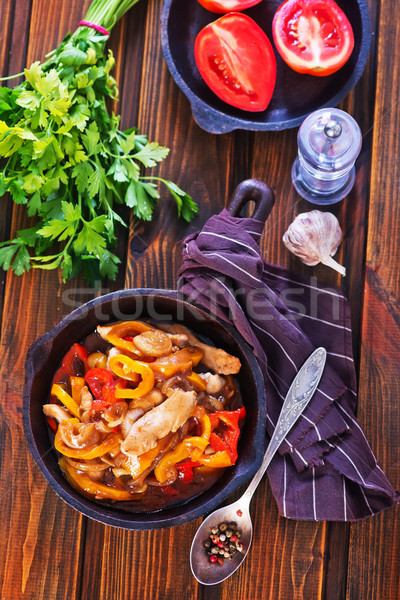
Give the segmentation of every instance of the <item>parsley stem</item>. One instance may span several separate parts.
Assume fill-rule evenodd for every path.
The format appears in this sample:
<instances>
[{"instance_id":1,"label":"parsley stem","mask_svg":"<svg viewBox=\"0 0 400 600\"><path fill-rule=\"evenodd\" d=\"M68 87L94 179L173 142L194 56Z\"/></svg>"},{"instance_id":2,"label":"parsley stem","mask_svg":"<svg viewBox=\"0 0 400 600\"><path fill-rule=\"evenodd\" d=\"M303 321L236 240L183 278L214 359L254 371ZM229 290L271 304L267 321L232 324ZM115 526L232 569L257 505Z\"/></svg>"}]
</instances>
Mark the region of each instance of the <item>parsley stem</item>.
<instances>
[{"instance_id":1,"label":"parsley stem","mask_svg":"<svg viewBox=\"0 0 400 600\"><path fill-rule=\"evenodd\" d=\"M110 32L114 26L129 9L136 4L140 0L93 0L85 16L84 20L92 22L103 27ZM76 31L73 37L76 37Z\"/></svg>"},{"instance_id":2,"label":"parsley stem","mask_svg":"<svg viewBox=\"0 0 400 600\"><path fill-rule=\"evenodd\" d=\"M139 180L150 180L148 181L154 180L158 181L162 183L166 183L166 180L160 177L156 176L140 176Z\"/></svg>"},{"instance_id":3,"label":"parsley stem","mask_svg":"<svg viewBox=\"0 0 400 600\"><path fill-rule=\"evenodd\" d=\"M3 77L0 78L0 81L4 81L11 80L15 78L17 78L24 75L24 72L19 72L21 73L14 74L9 76Z\"/></svg>"},{"instance_id":4,"label":"parsley stem","mask_svg":"<svg viewBox=\"0 0 400 600\"><path fill-rule=\"evenodd\" d=\"M88 206L90 214L91 214L92 218L96 218L98 216L95 211L91 203L89 198L85 195L86 205Z\"/></svg>"}]
</instances>

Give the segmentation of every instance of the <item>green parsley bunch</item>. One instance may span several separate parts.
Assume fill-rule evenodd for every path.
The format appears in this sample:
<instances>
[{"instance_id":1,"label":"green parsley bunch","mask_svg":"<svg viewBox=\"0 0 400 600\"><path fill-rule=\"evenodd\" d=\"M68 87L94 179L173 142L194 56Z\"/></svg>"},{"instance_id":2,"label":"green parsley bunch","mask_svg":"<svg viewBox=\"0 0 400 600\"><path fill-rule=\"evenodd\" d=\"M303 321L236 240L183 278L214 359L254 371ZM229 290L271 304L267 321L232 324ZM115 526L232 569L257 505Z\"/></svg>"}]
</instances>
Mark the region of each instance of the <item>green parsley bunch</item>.
<instances>
[{"instance_id":1,"label":"green parsley bunch","mask_svg":"<svg viewBox=\"0 0 400 600\"><path fill-rule=\"evenodd\" d=\"M25 80L13 89L0 86L0 156L3 160L0 176L0 197L8 191L15 203L27 206L27 216L36 217L36 225L17 232L16 238L0 244L0 266L5 270L12 269L18 276L31 268L52 269L60 267L64 281L83 271L88 282L92 284L105 276L114 279L117 275L119 259L114 253L118 225L125 225L118 211L118 205L126 205L140 219L150 221L159 196L157 180L165 184L177 203L178 215L189 221L199 209L191 198L174 183L157 177L141 176L142 168L151 168L167 156L169 149L152 142L134 128L124 131L119 130L120 117L108 111L106 98L116 99L118 95L117 81L110 74L115 62L111 51L105 52L106 35L90 27L80 26L74 34L68 34L43 64L36 62L24 72ZM94 0L84 19L110 31L118 19L139 0Z\"/></svg>"}]
</instances>

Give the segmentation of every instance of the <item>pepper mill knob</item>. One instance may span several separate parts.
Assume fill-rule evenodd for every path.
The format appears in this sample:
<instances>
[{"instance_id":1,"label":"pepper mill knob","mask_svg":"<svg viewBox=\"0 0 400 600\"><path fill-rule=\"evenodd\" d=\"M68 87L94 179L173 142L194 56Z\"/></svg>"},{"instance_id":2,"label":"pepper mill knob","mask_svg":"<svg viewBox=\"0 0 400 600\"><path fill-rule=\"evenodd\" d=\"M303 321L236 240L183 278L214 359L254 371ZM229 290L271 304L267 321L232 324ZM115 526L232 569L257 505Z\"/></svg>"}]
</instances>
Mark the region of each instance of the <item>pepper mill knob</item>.
<instances>
[{"instance_id":1,"label":"pepper mill knob","mask_svg":"<svg viewBox=\"0 0 400 600\"><path fill-rule=\"evenodd\" d=\"M292 181L297 192L305 199L314 204L327 205L335 203L341 200L349 193L353 186L355 177L355 162L361 150L362 137L360 128L354 119L344 111L333 108L325 108L316 111L308 116L302 124L298 133L298 155L292 167Z\"/></svg>"}]
</instances>

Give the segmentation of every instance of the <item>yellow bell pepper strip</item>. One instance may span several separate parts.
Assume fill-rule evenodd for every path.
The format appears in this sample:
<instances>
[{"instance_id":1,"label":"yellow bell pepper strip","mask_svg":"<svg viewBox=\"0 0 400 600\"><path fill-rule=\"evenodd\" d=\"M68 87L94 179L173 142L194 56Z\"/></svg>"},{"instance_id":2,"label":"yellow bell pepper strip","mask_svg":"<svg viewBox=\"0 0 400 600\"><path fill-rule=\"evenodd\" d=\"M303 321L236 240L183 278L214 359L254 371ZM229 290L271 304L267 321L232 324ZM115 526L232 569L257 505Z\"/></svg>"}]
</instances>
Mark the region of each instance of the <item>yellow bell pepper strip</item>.
<instances>
[{"instance_id":1,"label":"yellow bell pepper strip","mask_svg":"<svg viewBox=\"0 0 400 600\"><path fill-rule=\"evenodd\" d=\"M152 330L153 328L140 321L127 321L125 322L119 323L113 326L105 336L108 341L118 348L125 350L138 356L138 350L131 340L128 338L143 332Z\"/></svg>"},{"instance_id":2,"label":"yellow bell pepper strip","mask_svg":"<svg viewBox=\"0 0 400 600\"><path fill-rule=\"evenodd\" d=\"M206 383L202 377L198 374L192 371L189 375L186 376L186 378L193 386L197 392L201 392L206 390Z\"/></svg>"},{"instance_id":3,"label":"yellow bell pepper strip","mask_svg":"<svg viewBox=\"0 0 400 600\"><path fill-rule=\"evenodd\" d=\"M85 494L98 499L105 498L124 501L132 499L132 494L127 490L115 488L101 483L92 481L88 475L78 471L68 464L66 460L62 457L59 462L61 468L64 472L69 482L77 491L86 493Z\"/></svg>"},{"instance_id":4,"label":"yellow bell pepper strip","mask_svg":"<svg viewBox=\"0 0 400 600\"><path fill-rule=\"evenodd\" d=\"M173 434L169 434L157 442L156 447L140 455L130 455L123 461L122 465L130 474L133 479L136 479L149 468L160 452L166 448L170 441Z\"/></svg>"},{"instance_id":5,"label":"yellow bell pepper strip","mask_svg":"<svg viewBox=\"0 0 400 600\"><path fill-rule=\"evenodd\" d=\"M160 357L150 364L149 365L153 371L168 378L178 373L182 373L191 370L192 366L196 366L201 360L203 356L203 352L200 348L192 346L188 346L176 352L164 357Z\"/></svg>"},{"instance_id":6,"label":"yellow bell pepper strip","mask_svg":"<svg viewBox=\"0 0 400 600\"><path fill-rule=\"evenodd\" d=\"M51 395L53 395L66 407L69 412L79 419L80 417L80 410L78 405L72 397L58 384L54 383L51 389Z\"/></svg>"},{"instance_id":7,"label":"yellow bell pepper strip","mask_svg":"<svg viewBox=\"0 0 400 600\"><path fill-rule=\"evenodd\" d=\"M78 419L68 419L59 424L55 437L54 444L56 449L62 454L71 458L76 458L90 460L104 455L118 447L122 440L122 436L117 433L110 433L101 444L92 445L92 446L84 448L71 448L65 444L62 438L62 434L66 428L72 427L79 422Z\"/></svg>"},{"instance_id":8,"label":"yellow bell pepper strip","mask_svg":"<svg viewBox=\"0 0 400 600\"><path fill-rule=\"evenodd\" d=\"M206 438L204 439L209 440L211 434L212 428L211 421L208 415L205 413L200 419L202 430L201 437Z\"/></svg>"},{"instance_id":9,"label":"yellow bell pepper strip","mask_svg":"<svg viewBox=\"0 0 400 600\"><path fill-rule=\"evenodd\" d=\"M193 468L203 464L208 467L219 468L226 467L232 465L232 461L227 451L216 452L212 455L205 455L204 451L208 445L212 427L210 416L206 412L198 411L202 415L200 419L202 430L201 436L187 437L173 450L164 456L154 470L154 474L157 480L161 483L165 483L167 480L177 476L181 478L186 484L193 480ZM182 469L192 469L183 474Z\"/></svg>"},{"instance_id":10,"label":"yellow bell pepper strip","mask_svg":"<svg viewBox=\"0 0 400 600\"><path fill-rule=\"evenodd\" d=\"M129 398L133 399L142 397L153 389L155 382L154 373L148 364L138 361L136 361L125 355L120 354L111 357L109 360L109 365L112 371L119 377L126 380L135 382L136 383L138 379L138 375L141 376L141 380L136 388L123 388L122 385L118 385L115 390L115 398Z\"/></svg>"},{"instance_id":11,"label":"yellow bell pepper strip","mask_svg":"<svg viewBox=\"0 0 400 600\"><path fill-rule=\"evenodd\" d=\"M197 460L203 465L210 467L216 468L220 468L232 466L232 461L227 451L218 451L210 455L206 455L202 454Z\"/></svg>"},{"instance_id":12,"label":"yellow bell pepper strip","mask_svg":"<svg viewBox=\"0 0 400 600\"><path fill-rule=\"evenodd\" d=\"M74 376L70 376L69 381L70 384L72 397L75 402L79 407L81 400L81 391L85 385L85 381L83 377Z\"/></svg>"},{"instance_id":13,"label":"yellow bell pepper strip","mask_svg":"<svg viewBox=\"0 0 400 600\"><path fill-rule=\"evenodd\" d=\"M198 461L198 456L201 456L208 444L208 440L202 437L195 436L186 438L181 442L179 443L175 449L165 454L154 470L154 474L157 480L161 483L166 483L169 479L177 477L178 473L175 465L185 459L190 458L194 461Z\"/></svg>"}]
</instances>

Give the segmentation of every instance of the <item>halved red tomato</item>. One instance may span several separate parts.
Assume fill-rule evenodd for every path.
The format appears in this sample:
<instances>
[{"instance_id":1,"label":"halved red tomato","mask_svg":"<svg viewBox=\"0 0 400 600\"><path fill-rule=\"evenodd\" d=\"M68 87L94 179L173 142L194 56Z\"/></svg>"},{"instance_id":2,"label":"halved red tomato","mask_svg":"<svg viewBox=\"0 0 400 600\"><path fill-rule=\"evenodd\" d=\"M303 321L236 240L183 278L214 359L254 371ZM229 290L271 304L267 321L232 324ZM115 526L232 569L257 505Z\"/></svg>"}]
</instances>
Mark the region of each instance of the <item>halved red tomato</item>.
<instances>
[{"instance_id":1,"label":"halved red tomato","mask_svg":"<svg viewBox=\"0 0 400 600\"><path fill-rule=\"evenodd\" d=\"M201 5L208 10L215 13L222 14L234 11L241 11L249 8L261 2L261 0L198 0Z\"/></svg>"},{"instance_id":2,"label":"halved red tomato","mask_svg":"<svg viewBox=\"0 0 400 600\"><path fill-rule=\"evenodd\" d=\"M294 70L301 73L307 73L318 76L325 76L333 73L342 67L350 57L354 46L354 37L352 27L345 14L333 0L287 0L278 9L274 17L272 26L275 45L283 60Z\"/></svg>"},{"instance_id":3,"label":"halved red tomato","mask_svg":"<svg viewBox=\"0 0 400 600\"><path fill-rule=\"evenodd\" d=\"M200 73L206 83L219 98L231 105L247 111L262 111L266 109L271 99L275 85L276 77L276 61L270 41L260 27L249 17L243 14L231 12L204 27L196 37L194 50L196 63Z\"/></svg>"}]
</instances>

